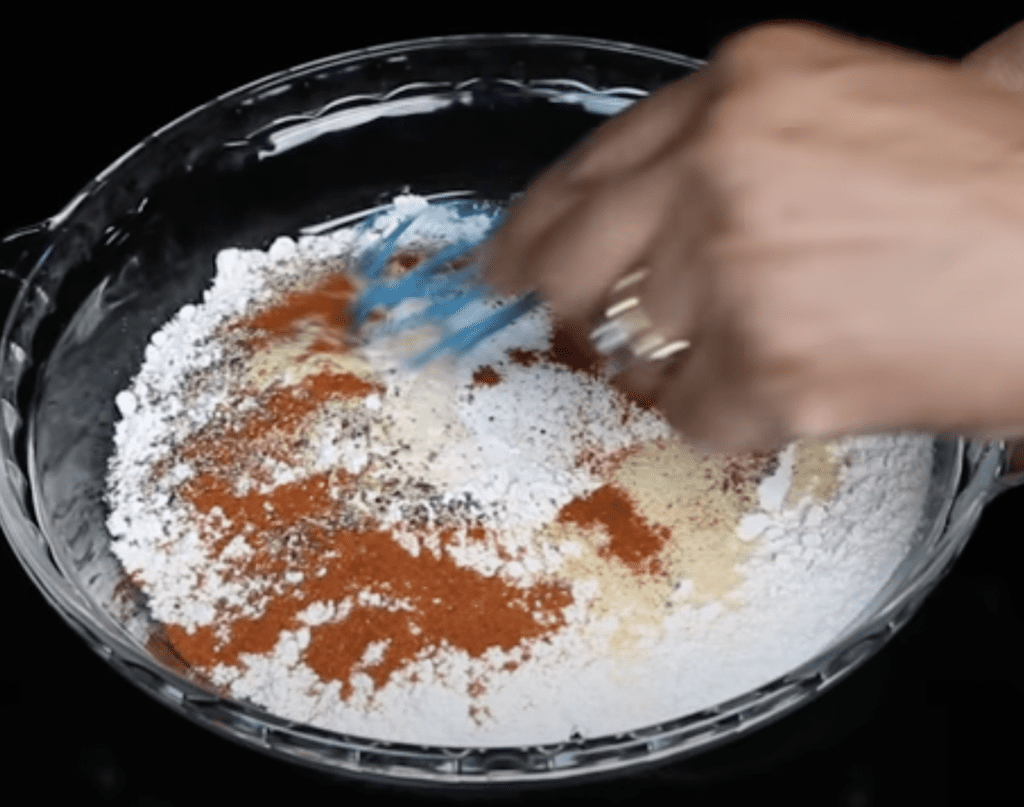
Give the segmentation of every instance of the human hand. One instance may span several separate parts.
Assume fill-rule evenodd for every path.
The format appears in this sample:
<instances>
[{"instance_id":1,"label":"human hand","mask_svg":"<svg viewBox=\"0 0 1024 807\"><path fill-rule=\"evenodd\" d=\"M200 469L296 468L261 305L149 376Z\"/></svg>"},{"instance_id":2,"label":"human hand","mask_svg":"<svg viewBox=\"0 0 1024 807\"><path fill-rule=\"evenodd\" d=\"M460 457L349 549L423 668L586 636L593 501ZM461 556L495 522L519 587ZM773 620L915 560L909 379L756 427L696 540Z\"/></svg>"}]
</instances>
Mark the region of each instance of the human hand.
<instances>
[{"instance_id":1,"label":"human hand","mask_svg":"<svg viewBox=\"0 0 1024 807\"><path fill-rule=\"evenodd\" d=\"M530 185L488 247L491 281L507 292L536 289L548 300L556 317L585 335L595 325L615 282L640 265L650 270L636 292L654 329L668 340L689 339L691 348L666 363L634 363L618 380L656 403L685 438L705 449L733 451L776 447L794 438L901 429L956 432L991 437L1024 432L1024 333L1017 325L1024 296L1024 100L990 81L982 72L808 24L770 24L751 28L726 40L697 74L660 90L602 127Z\"/></svg>"}]
</instances>

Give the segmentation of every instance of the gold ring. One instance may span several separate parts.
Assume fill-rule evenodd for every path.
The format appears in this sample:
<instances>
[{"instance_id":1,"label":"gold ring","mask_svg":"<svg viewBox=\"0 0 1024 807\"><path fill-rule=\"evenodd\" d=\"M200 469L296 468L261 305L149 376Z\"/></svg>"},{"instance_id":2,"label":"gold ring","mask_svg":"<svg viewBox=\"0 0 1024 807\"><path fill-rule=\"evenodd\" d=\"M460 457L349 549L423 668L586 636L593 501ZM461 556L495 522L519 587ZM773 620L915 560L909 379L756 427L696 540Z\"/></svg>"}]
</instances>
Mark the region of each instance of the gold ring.
<instances>
[{"instance_id":1,"label":"gold ring","mask_svg":"<svg viewBox=\"0 0 1024 807\"><path fill-rule=\"evenodd\" d=\"M643 309L636 288L650 274L646 267L639 267L618 280L609 291L608 302L602 311L600 322L590 333L590 341L596 351L610 360L613 365L613 374L621 371L629 363L635 361L659 362L666 360L691 347L691 342L685 339L669 340L656 331L650 318Z\"/></svg>"}]
</instances>

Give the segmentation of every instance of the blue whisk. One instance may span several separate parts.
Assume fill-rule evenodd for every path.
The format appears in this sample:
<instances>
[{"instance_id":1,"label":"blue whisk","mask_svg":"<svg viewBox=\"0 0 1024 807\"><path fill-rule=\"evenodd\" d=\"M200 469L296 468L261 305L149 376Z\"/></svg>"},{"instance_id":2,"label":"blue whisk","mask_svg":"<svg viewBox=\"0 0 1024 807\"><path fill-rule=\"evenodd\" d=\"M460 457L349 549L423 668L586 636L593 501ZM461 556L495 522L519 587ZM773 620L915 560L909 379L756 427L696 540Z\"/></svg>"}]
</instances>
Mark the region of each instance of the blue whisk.
<instances>
[{"instance_id":1,"label":"blue whisk","mask_svg":"<svg viewBox=\"0 0 1024 807\"><path fill-rule=\"evenodd\" d=\"M395 252L399 239L417 219L415 215L404 220L362 259L360 271L365 282L364 290L351 306L353 328L362 329L373 312L392 313L398 306L411 300L422 301L422 307L407 316L388 318L378 326L380 334L393 334L425 325L440 325L445 334L411 360L411 368L419 367L447 353L461 355L536 307L541 301L536 293L530 293L511 301L501 302L482 279L482 266L477 261L458 269L451 268L453 263L479 247L501 220L497 216L485 237L472 241L460 240L442 248L419 266L398 278L386 278L383 271Z\"/></svg>"}]
</instances>

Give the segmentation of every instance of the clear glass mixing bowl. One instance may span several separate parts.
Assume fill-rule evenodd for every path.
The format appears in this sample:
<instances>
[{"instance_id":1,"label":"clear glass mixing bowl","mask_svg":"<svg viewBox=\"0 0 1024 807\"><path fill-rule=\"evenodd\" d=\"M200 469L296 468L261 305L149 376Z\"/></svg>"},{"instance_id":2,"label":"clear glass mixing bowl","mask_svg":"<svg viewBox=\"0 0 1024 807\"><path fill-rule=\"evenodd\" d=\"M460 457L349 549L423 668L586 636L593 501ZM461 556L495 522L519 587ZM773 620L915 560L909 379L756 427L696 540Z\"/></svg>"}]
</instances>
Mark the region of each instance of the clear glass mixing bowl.
<instances>
[{"instance_id":1,"label":"clear glass mixing bowl","mask_svg":"<svg viewBox=\"0 0 1024 807\"><path fill-rule=\"evenodd\" d=\"M327 771L406 782L475 785L561 780L632 768L700 752L778 718L832 685L880 648L913 614L962 549L988 500L1007 487L1005 446L936 438L931 488L912 551L877 597L830 647L790 673L734 700L696 714L680 715L667 702L664 722L614 736L589 737L553 746L501 748L423 747L339 734L289 722L211 692L174 656L109 550L102 493L115 416L114 397L136 373L148 338L184 304L198 302L214 271L214 254L225 246L267 247L276 235L323 231L372 210L406 189L425 196L465 195L503 201L596 125L661 85L699 69L700 60L620 43L559 36L483 35L416 40L336 56L277 74L217 98L161 129L101 173L56 216L5 241L0 276L20 286L0 344L0 448L6 471L0 478L0 516L4 532L25 569L59 613L108 663L149 694L202 726L276 756Z\"/></svg>"}]
</instances>

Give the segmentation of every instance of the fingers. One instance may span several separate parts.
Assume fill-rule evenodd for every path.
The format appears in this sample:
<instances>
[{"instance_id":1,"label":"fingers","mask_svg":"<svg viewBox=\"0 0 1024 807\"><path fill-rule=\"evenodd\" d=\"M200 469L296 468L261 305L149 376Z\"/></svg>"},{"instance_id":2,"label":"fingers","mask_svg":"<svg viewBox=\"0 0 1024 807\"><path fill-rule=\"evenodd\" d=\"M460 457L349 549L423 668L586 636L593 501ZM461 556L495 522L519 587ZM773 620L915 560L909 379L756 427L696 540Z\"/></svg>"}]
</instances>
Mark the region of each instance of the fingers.
<instances>
[{"instance_id":1,"label":"fingers","mask_svg":"<svg viewBox=\"0 0 1024 807\"><path fill-rule=\"evenodd\" d=\"M713 343L698 343L685 357L676 373L666 381L660 393L659 406L671 424L687 442L705 451L728 453L777 450L796 438L770 410L765 399L744 375L743 364Z\"/></svg>"},{"instance_id":2,"label":"fingers","mask_svg":"<svg viewBox=\"0 0 1024 807\"><path fill-rule=\"evenodd\" d=\"M603 126L532 183L485 249L489 281L506 292L540 291L556 318L589 331L616 281L642 265L649 270L636 293L652 329L668 341L691 340L692 346L667 362L639 363L627 368L618 381L661 407L670 421L690 440L714 450L745 450L778 447L790 437L766 403L772 399L752 382L754 371L736 344L725 345L727 327L717 325L705 309L715 299L716 289L700 287L714 283L718 273L709 265L718 229L716 196L722 196L721 178L708 170L707 137L723 125L723 109L745 109L741 103L714 106L723 93L749 103L749 93L732 91L742 82L748 90L761 86L773 73L825 70L862 57L871 49L861 41L811 25L757 26L725 41L708 67L688 79L665 88Z\"/></svg>"},{"instance_id":3,"label":"fingers","mask_svg":"<svg viewBox=\"0 0 1024 807\"><path fill-rule=\"evenodd\" d=\"M800 73L831 68L868 55L897 57L904 59L921 55L891 44L857 37L840 32L818 23L803 21L783 21L758 24L739 31L727 37L716 47L709 60L709 64L721 69L723 74L757 81L759 77L776 74L780 71L794 69Z\"/></svg>"},{"instance_id":4,"label":"fingers","mask_svg":"<svg viewBox=\"0 0 1024 807\"><path fill-rule=\"evenodd\" d=\"M588 204L593 196L618 190L621 183L628 183L629 175L652 163L662 153L687 135L699 117L698 110L707 91L706 84L698 74L669 85L604 124L530 185L525 196L513 205L504 224L485 247L488 281L507 293L519 293L531 289L543 272L527 260L545 252L538 245L560 222L593 212L600 215L605 206ZM576 225L579 230L591 231L595 228Z\"/></svg>"},{"instance_id":5,"label":"fingers","mask_svg":"<svg viewBox=\"0 0 1024 807\"><path fill-rule=\"evenodd\" d=\"M638 291L645 311L657 331L668 340L688 339L694 336L701 299L707 297L710 289L702 289L698 284L714 277L711 246L721 228L717 218L718 202L696 166L688 165L687 161L664 167L677 178L673 189L674 197L663 220L639 262L651 270Z\"/></svg>"},{"instance_id":6,"label":"fingers","mask_svg":"<svg viewBox=\"0 0 1024 807\"><path fill-rule=\"evenodd\" d=\"M615 378L616 383L637 400L653 406L659 401L667 379L675 373L679 364L687 360L687 353L699 340L699 310L707 294L700 286L709 275L702 264L706 261L695 250L700 217L687 218L685 214L674 220L679 226L670 231L672 238L662 233L641 263L647 274L631 291L639 300L640 307L650 324L650 332L639 336L635 344L648 355L628 362Z\"/></svg>"},{"instance_id":7,"label":"fingers","mask_svg":"<svg viewBox=\"0 0 1024 807\"><path fill-rule=\"evenodd\" d=\"M572 186L582 185L633 169L649 161L671 144L687 136L695 121L694 112L700 108L708 89L704 74L698 73L667 85L610 120L572 149L549 171L550 179Z\"/></svg>"},{"instance_id":8,"label":"fingers","mask_svg":"<svg viewBox=\"0 0 1024 807\"><path fill-rule=\"evenodd\" d=\"M527 245L522 248L520 272L528 287L537 289L549 304L555 317L571 322L589 320L599 308L610 287L642 259L658 233L663 229L677 180L659 164L610 180L597 191L581 198L559 218L552 222Z\"/></svg>"},{"instance_id":9,"label":"fingers","mask_svg":"<svg viewBox=\"0 0 1024 807\"><path fill-rule=\"evenodd\" d=\"M587 198L584 190L561 187L551 179L543 177L530 185L525 197L521 198L511 206L504 222L498 230L481 248L486 280L495 288L507 294L517 294L532 290L532 280L525 257L545 231L561 220L571 208Z\"/></svg>"}]
</instances>

